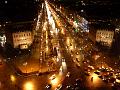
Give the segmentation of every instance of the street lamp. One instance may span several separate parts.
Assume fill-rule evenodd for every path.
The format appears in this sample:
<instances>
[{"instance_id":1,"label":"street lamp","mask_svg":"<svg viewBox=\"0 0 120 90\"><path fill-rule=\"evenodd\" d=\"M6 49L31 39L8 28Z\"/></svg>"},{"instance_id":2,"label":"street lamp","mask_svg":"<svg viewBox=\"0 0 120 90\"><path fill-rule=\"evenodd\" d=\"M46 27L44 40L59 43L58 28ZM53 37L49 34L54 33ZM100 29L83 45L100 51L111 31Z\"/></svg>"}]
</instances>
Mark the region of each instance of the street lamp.
<instances>
[{"instance_id":1,"label":"street lamp","mask_svg":"<svg viewBox=\"0 0 120 90\"><path fill-rule=\"evenodd\" d=\"M97 66L98 58L100 58L100 55L95 55L94 57L95 63ZM101 63L101 68L102 66L102 61Z\"/></svg>"},{"instance_id":2,"label":"street lamp","mask_svg":"<svg viewBox=\"0 0 120 90\"><path fill-rule=\"evenodd\" d=\"M25 66L25 70L27 74L27 64L29 63L26 62L22 64L24 65L22 66Z\"/></svg>"},{"instance_id":3,"label":"street lamp","mask_svg":"<svg viewBox=\"0 0 120 90\"><path fill-rule=\"evenodd\" d=\"M14 75L10 75L10 78L13 83L14 81L15 83L16 79Z\"/></svg>"},{"instance_id":4,"label":"street lamp","mask_svg":"<svg viewBox=\"0 0 120 90\"><path fill-rule=\"evenodd\" d=\"M24 86L23 90L34 90L34 87L32 82L30 81L29 81L25 83Z\"/></svg>"},{"instance_id":5,"label":"street lamp","mask_svg":"<svg viewBox=\"0 0 120 90\"><path fill-rule=\"evenodd\" d=\"M39 61L39 72L42 72L42 58L40 58Z\"/></svg>"},{"instance_id":6,"label":"street lamp","mask_svg":"<svg viewBox=\"0 0 120 90\"><path fill-rule=\"evenodd\" d=\"M101 68L105 67L103 65L104 63L104 59L107 57L103 57L101 64Z\"/></svg>"}]
</instances>

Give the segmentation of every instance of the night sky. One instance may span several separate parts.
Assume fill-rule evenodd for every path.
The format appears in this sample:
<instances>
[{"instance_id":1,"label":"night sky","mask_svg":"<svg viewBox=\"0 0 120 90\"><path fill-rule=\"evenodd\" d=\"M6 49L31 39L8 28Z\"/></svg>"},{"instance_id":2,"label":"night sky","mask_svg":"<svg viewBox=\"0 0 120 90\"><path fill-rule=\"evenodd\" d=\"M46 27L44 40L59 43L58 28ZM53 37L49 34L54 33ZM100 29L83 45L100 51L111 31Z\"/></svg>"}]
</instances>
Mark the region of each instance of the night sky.
<instances>
[{"instance_id":1,"label":"night sky","mask_svg":"<svg viewBox=\"0 0 120 90\"><path fill-rule=\"evenodd\" d=\"M37 12L37 3L33 1L35 0L10 0L4 1L6 0L0 0L0 20L14 20L12 21L19 20L17 21L22 20L29 20L35 17L35 15Z\"/></svg>"},{"instance_id":2,"label":"night sky","mask_svg":"<svg viewBox=\"0 0 120 90\"><path fill-rule=\"evenodd\" d=\"M100 18L104 19L108 18L106 19L115 18L120 18L120 9L119 11L120 6L120 2L117 0L83 0L83 2L87 5L83 6L80 0L56 0L56 4L60 4L64 5L64 6L74 10L78 12L79 13L81 9L84 9L84 11L87 16L90 16L87 18ZM10 20L14 21L25 20L33 20L33 18L35 18L37 14L38 7L38 3L33 0L0 0L0 20ZM48 0L52 2L55 0L50 0Z\"/></svg>"},{"instance_id":3,"label":"night sky","mask_svg":"<svg viewBox=\"0 0 120 90\"><path fill-rule=\"evenodd\" d=\"M71 9L72 9L78 12L79 14L81 9L82 10L83 9L87 16L90 16L87 18L94 18L98 19L96 18L103 19L107 19L120 18L120 12L119 7L120 9L120 4L119 0L84 0L82 1L86 4L84 5L83 6L81 1L83 0L56 0L57 5L59 3L60 3L65 6L70 8ZM50 0L51 2L54 0Z\"/></svg>"}]
</instances>

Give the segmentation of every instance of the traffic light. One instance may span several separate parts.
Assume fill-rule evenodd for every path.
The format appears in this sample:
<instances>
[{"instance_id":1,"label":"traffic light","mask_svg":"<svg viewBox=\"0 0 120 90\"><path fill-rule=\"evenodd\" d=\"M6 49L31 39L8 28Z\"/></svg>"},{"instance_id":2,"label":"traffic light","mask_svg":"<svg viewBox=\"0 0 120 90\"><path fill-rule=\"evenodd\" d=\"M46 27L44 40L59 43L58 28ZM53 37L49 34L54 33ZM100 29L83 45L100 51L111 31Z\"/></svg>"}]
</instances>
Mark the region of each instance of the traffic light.
<instances>
[{"instance_id":1,"label":"traffic light","mask_svg":"<svg viewBox=\"0 0 120 90\"><path fill-rule=\"evenodd\" d=\"M73 20L77 23L78 23L78 19Z\"/></svg>"},{"instance_id":2,"label":"traffic light","mask_svg":"<svg viewBox=\"0 0 120 90\"><path fill-rule=\"evenodd\" d=\"M78 32L78 29L75 29L75 32Z\"/></svg>"}]
</instances>

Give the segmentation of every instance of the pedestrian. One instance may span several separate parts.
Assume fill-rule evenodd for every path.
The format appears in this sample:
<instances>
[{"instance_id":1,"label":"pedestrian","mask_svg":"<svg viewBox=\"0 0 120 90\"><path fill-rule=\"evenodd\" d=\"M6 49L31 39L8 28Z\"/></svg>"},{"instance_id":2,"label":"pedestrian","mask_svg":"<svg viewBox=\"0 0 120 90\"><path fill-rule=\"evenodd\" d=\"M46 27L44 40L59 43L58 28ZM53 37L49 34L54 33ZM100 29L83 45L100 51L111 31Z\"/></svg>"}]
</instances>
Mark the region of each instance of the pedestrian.
<instances>
[{"instance_id":1,"label":"pedestrian","mask_svg":"<svg viewBox=\"0 0 120 90\"><path fill-rule=\"evenodd\" d=\"M91 81L93 81L93 77L91 77Z\"/></svg>"}]
</instances>

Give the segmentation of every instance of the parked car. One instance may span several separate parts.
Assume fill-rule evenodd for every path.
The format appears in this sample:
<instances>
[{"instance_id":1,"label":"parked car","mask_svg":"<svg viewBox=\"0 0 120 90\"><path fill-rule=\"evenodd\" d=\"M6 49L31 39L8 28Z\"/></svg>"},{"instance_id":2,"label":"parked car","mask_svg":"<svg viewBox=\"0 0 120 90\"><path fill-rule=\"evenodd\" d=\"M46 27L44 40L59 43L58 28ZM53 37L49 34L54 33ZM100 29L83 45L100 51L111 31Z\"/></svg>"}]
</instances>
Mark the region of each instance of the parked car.
<instances>
[{"instance_id":1,"label":"parked car","mask_svg":"<svg viewBox=\"0 0 120 90\"><path fill-rule=\"evenodd\" d=\"M66 77L69 77L70 76L70 72L67 72Z\"/></svg>"},{"instance_id":2,"label":"parked car","mask_svg":"<svg viewBox=\"0 0 120 90\"><path fill-rule=\"evenodd\" d=\"M91 74L89 71L85 71L85 75L90 76Z\"/></svg>"},{"instance_id":3,"label":"parked car","mask_svg":"<svg viewBox=\"0 0 120 90\"><path fill-rule=\"evenodd\" d=\"M52 85L50 84L49 84L44 87L48 90L51 89Z\"/></svg>"},{"instance_id":4,"label":"parked car","mask_svg":"<svg viewBox=\"0 0 120 90\"><path fill-rule=\"evenodd\" d=\"M52 80L54 80L56 77L54 73L49 79Z\"/></svg>"},{"instance_id":5,"label":"parked car","mask_svg":"<svg viewBox=\"0 0 120 90\"><path fill-rule=\"evenodd\" d=\"M62 88L62 84L59 84L56 88L55 90L60 90Z\"/></svg>"},{"instance_id":6,"label":"parked car","mask_svg":"<svg viewBox=\"0 0 120 90\"><path fill-rule=\"evenodd\" d=\"M74 90L73 86L69 85L67 85L66 88L68 90Z\"/></svg>"}]
</instances>

